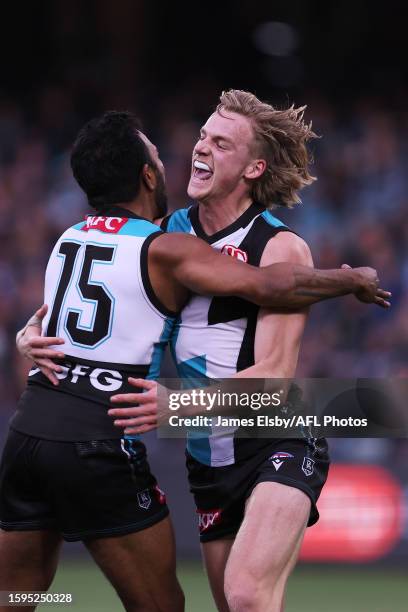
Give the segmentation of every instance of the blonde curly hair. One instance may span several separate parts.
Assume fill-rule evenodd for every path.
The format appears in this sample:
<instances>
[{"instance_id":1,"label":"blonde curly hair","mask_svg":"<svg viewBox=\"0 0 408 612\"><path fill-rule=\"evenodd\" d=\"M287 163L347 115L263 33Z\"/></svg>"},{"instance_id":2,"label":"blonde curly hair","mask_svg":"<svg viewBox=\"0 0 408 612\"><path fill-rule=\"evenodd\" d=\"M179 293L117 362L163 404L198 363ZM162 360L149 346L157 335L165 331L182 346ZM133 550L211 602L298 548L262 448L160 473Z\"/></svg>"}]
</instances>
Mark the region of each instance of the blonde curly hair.
<instances>
[{"instance_id":1,"label":"blonde curly hair","mask_svg":"<svg viewBox=\"0 0 408 612\"><path fill-rule=\"evenodd\" d=\"M307 185L311 184L316 178L309 173L308 167L312 160L312 156L306 145L309 140L318 137L312 130L312 123L306 124L303 117L306 106L297 108L293 105L286 109L282 110L275 109L272 105L262 102L253 93L232 89L222 92L216 111L222 115L223 111L238 113L250 119L255 135L255 145L254 154L262 157L267 161L267 166L262 176L253 181L252 198L269 209L278 204L289 207L301 202L298 192Z\"/></svg>"}]
</instances>

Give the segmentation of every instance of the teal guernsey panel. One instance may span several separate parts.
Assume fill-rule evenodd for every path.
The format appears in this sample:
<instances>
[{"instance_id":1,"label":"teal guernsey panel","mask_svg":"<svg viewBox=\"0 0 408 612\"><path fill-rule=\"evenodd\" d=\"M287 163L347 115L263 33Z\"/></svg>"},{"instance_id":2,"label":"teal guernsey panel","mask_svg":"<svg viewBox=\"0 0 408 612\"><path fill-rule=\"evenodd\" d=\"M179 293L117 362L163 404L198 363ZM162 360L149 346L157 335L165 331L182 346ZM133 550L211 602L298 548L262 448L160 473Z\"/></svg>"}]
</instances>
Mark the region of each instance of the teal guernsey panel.
<instances>
[{"instance_id":1,"label":"teal guernsey panel","mask_svg":"<svg viewBox=\"0 0 408 612\"><path fill-rule=\"evenodd\" d=\"M266 210L260 215L266 220L268 224L274 227L287 227L284 223L274 216L270 211Z\"/></svg>"},{"instance_id":2,"label":"teal guernsey panel","mask_svg":"<svg viewBox=\"0 0 408 612\"><path fill-rule=\"evenodd\" d=\"M166 231L169 232L177 232L190 233L191 227L191 223L188 217L189 208L180 209L175 211L170 217L168 223Z\"/></svg>"},{"instance_id":3,"label":"teal guernsey panel","mask_svg":"<svg viewBox=\"0 0 408 612\"><path fill-rule=\"evenodd\" d=\"M168 317L165 321L162 333L160 337L159 342L155 343L152 358L151 364L146 378L154 380L158 378L160 374L160 370L166 346L170 339L176 322L177 318Z\"/></svg>"}]
</instances>

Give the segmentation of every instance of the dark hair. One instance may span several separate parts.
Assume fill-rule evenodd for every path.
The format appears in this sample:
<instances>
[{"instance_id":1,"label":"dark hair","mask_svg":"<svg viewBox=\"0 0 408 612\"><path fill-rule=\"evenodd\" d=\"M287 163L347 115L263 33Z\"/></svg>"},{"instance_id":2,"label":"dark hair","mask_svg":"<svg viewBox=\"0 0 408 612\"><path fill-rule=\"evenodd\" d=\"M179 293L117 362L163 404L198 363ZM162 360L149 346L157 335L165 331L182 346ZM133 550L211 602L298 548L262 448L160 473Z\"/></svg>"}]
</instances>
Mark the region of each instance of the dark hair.
<instances>
[{"instance_id":1,"label":"dark hair","mask_svg":"<svg viewBox=\"0 0 408 612\"><path fill-rule=\"evenodd\" d=\"M91 120L81 129L74 143L71 155L71 167L76 180L87 196L90 205L98 211L112 204L132 201L138 194L140 187L140 176L144 164L153 165L148 149L140 137L141 123L131 112L121 111L108 111L101 116Z\"/></svg>"}]
</instances>

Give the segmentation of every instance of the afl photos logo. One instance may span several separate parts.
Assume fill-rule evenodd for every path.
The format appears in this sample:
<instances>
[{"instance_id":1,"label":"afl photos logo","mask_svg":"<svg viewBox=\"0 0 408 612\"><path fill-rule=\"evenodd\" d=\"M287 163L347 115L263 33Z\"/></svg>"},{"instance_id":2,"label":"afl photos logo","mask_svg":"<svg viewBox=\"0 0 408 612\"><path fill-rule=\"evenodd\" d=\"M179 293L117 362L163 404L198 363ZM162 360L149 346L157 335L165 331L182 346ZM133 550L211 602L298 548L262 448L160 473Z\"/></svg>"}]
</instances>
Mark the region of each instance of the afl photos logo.
<instances>
[{"instance_id":1,"label":"afl photos logo","mask_svg":"<svg viewBox=\"0 0 408 612\"><path fill-rule=\"evenodd\" d=\"M229 245L227 244L222 246L221 253L234 257L241 261L245 262L246 264L248 260L248 256L246 252L238 248L233 245Z\"/></svg>"}]
</instances>

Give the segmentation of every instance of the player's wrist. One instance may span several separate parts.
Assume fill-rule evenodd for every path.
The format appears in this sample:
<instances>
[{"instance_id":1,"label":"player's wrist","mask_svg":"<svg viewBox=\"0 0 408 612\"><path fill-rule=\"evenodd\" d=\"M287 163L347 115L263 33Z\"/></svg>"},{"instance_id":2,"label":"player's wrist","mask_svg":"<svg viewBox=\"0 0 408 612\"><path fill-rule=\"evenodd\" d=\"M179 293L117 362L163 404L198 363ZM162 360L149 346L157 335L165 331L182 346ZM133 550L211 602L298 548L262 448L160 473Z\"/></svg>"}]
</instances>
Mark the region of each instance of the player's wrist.
<instances>
[{"instance_id":1,"label":"player's wrist","mask_svg":"<svg viewBox=\"0 0 408 612\"><path fill-rule=\"evenodd\" d=\"M353 293L356 295L367 290L370 285L370 279L363 272L364 269L357 268L346 272L352 272L353 289Z\"/></svg>"},{"instance_id":2,"label":"player's wrist","mask_svg":"<svg viewBox=\"0 0 408 612\"><path fill-rule=\"evenodd\" d=\"M346 289L351 293L354 294L361 290L363 288L363 284L361 276L356 269L349 269L345 269L339 270L344 280Z\"/></svg>"}]
</instances>

